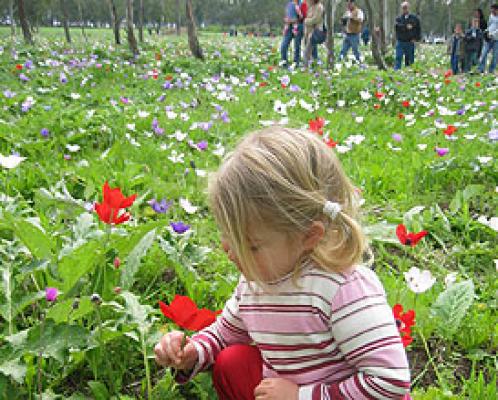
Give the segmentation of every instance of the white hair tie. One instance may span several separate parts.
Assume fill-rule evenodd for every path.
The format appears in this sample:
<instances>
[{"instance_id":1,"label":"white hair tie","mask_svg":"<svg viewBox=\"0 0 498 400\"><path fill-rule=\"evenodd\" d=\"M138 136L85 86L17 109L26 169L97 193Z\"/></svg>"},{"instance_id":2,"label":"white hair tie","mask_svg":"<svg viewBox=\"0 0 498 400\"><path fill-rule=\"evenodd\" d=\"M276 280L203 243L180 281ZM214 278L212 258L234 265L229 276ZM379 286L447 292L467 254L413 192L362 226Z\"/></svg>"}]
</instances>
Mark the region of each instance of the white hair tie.
<instances>
[{"instance_id":1,"label":"white hair tie","mask_svg":"<svg viewBox=\"0 0 498 400\"><path fill-rule=\"evenodd\" d=\"M338 203L330 201L326 201L323 208L323 213L327 215L332 219L335 219L342 209L341 205Z\"/></svg>"}]
</instances>

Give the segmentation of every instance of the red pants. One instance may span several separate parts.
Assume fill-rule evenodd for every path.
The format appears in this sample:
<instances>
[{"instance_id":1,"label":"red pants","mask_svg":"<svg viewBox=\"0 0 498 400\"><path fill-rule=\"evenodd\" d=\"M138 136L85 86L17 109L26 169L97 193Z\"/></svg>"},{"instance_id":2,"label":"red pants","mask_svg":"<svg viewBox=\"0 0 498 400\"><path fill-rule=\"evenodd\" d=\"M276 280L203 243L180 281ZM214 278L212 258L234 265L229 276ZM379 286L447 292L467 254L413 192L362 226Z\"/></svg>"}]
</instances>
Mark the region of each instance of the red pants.
<instances>
[{"instance_id":1,"label":"red pants","mask_svg":"<svg viewBox=\"0 0 498 400\"><path fill-rule=\"evenodd\" d=\"M220 400L254 400L254 391L256 387L262 380L262 359L259 351L255 346L238 344L227 347L218 354L214 364L212 377L214 386Z\"/></svg>"},{"instance_id":2,"label":"red pants","mask_svg":"<svg viewBox=\"0 0 498 400\"><path fill-rule=\"evenodd\" d=\"M227 347L218 354L214 364L212 378L215 389L218 395L219 400L254 400L254 391L262 379L262 360L260 352L255 346L239 344ZM407 393L403 400L412 400L411 396Z\"/></svg>"}]
</instances>

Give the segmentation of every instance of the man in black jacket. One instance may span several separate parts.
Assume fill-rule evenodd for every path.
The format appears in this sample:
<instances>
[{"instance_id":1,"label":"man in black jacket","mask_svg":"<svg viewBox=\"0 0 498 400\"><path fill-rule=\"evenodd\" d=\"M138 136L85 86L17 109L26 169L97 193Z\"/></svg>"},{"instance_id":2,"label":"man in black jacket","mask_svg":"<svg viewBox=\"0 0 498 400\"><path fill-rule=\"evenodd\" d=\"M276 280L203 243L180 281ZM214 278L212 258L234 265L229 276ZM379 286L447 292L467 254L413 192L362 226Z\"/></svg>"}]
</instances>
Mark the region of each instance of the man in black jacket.
<instances>
[{"instance_id":1,"label":"man in black jacket","mask_svg":"<svg viewBox=\"0 0 498 400\"><path fill-rule=\"evenodd\" d=\"M405 1L401 4L402 14L396 18L395 28L397 41L396 48L395 65L394 70L400 70L403 56L405 57L405 65L408 66L414 62L415 54L415 42L421 40L421 31L420 22L417 16L409 13L409 3Z\"/></svg>"}]
</instances>

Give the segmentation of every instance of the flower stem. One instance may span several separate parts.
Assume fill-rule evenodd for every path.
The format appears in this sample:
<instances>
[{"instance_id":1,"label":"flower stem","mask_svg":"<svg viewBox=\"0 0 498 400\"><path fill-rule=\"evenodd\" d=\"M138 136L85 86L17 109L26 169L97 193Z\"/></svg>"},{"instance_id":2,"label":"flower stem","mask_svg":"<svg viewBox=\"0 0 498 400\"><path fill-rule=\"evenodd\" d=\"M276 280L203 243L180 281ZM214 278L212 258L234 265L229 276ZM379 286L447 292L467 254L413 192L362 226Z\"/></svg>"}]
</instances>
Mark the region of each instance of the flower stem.
<instances>
[{"instance_id":1,"label":"flower stem","mask_svg":"<svg viewBox=\"0 0 498 400\"><path fill-rule=\"evenodd\" d=\"M434 358L430 353L427 343L427 342L423 334L421 329L417 327L417 331L420 336L421 339L429 361L428 361L432 366L437 377L439 384L442 388L445 388L446 386L442 378L439 373L439 371L435 362L434 363Z\"/></svg>"},{"instance_id":2,"label":"flower stem","mask_svg":"<svg viewBox=\"0 0 498 400\"><path fill-rule=\"evenodd\" d=\"M141 335L142 346L142 350L146 375L147 387L147 394L146 399L150 399L152 395L152 386L151 381L150 370L148 361L147 356L147 349L145 341L145 335Z\"/></svg>"}]
</instances>

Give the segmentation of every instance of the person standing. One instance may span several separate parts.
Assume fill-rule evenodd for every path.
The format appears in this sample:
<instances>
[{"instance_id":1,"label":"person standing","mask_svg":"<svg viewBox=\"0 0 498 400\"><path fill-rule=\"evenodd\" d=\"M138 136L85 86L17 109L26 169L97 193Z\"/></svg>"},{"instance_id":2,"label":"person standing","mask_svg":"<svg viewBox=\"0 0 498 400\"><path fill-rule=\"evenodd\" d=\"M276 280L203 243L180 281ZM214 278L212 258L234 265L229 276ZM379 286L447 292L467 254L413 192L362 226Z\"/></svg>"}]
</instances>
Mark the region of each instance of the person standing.
<instances>
[{"instance_id":1,"label":"person standing","mask_svg":"<svg viewBox=\"0 0 498 400\"><path fill-rule=\"evenodd\" d=\"M474 10L474 18L477 18L479 21L479 28L482 34L486 31L487 27L487 22L484 16L484 14L481 8L478 8ZM480 58L482 53L482 49L484 42L484 40L482 40L480 46L478 54L478 61ZM473 27L472 26L472 20L471 22L471 26L469 28Z\"/></svg>"},{"instance_id":2,"label":"person standing","mask_svg":"<svg viewBox=\"0 0 498 400\"><path fill-rule=\"evenodd\" d=\"M492 53L491 62L489 66L489 73L493 73L495 71L497 62L498 54L498 4L493 4L491 7L491 12L488 23L488 26L485 32L485 38L487 39L484 44L480 61L479 68L479 72L484 73L486 65L488 53Z\"/></svg>"},{"instance_id":3,"label":"person standing","mask_svg":"<svg viewBox=\"0 0 498 400\"><path fill-rule=\"evenodd\" d=\"M464 43L465 56L464 61L464 72L469 72L473 65L477 65L479 52L482 46L483 38L483 34L480 28L480 22L478 18L472 18L472 26L465 32Z\"/></svg>"},{"instance_id":4,"label":"person standing","mask_svg":"<svg viewBox=\"0 0 498 400\"><path fill-rule=\"evenodd\" d=\"M448 42L448 46L447 49L450 56L450 62L452 73L455 74L462 72L464 64L463 61L465 56L464 37L462 28L462 24L458 23L455 26L453 35Z\"/></svg>"},{"instance_id":5,"label":"person standing","mask_svg":"<svg viewBox=\"0 0 498 400\"><path fill-rule=\"evenodd\" d=\"M305 52L305 66L309 66L311 56L314 61L318 61L318 44L324 43L326 34L324 28L324 9L321 0L311 0L311 4L306 18L304 22L305 26L305 45L306 43Z\"/></svg>"},{"instance_id":6,"label":"person standing","mask_svg":"<svg viewBox=\"0 0 498 400\"><path fill-rule=\"evenodd\" d=\"M396 18L395 27L397 43L396 42L395 70L399 70L401 67L401 63L404 55L405 61L405 65L408 66L414 62L415 54L415 42L421 40L421 31L420 22L417 16L409 13L409 3L406 1L401 4L402 14Z\"/></svg>"},{"instance_id":7,"label":"person standing","mask_svg":"<svg viewBox=\"0 0 498 400\"><path fill-rule=\"evenodd\" d=\"M288 52L290 44L294 38L294 63L298 66L300 62L301 54L301 44L304 32L303 22L307 12L307 5L305 0L302 1L298 0L292 0L287 3L284 24L283 40L281 46L281 64L286 67L288 66Z\"/></svg>"},{"instance_id":8,"label":"person standing","mask_svg":"<svg viewBox=\"0 0 498 400\"><path fill-rule=\"evenodd\" d=\"M347 54L350 48L351 49L357 61L360 62L359 44L360 40L360 35L364 19L364 15L362 10L356 6L354 0L348 0L347 5L347 9L342 19L345 26L345 35L339 58L342 60Z\"/></svg>"}]
</instances>

